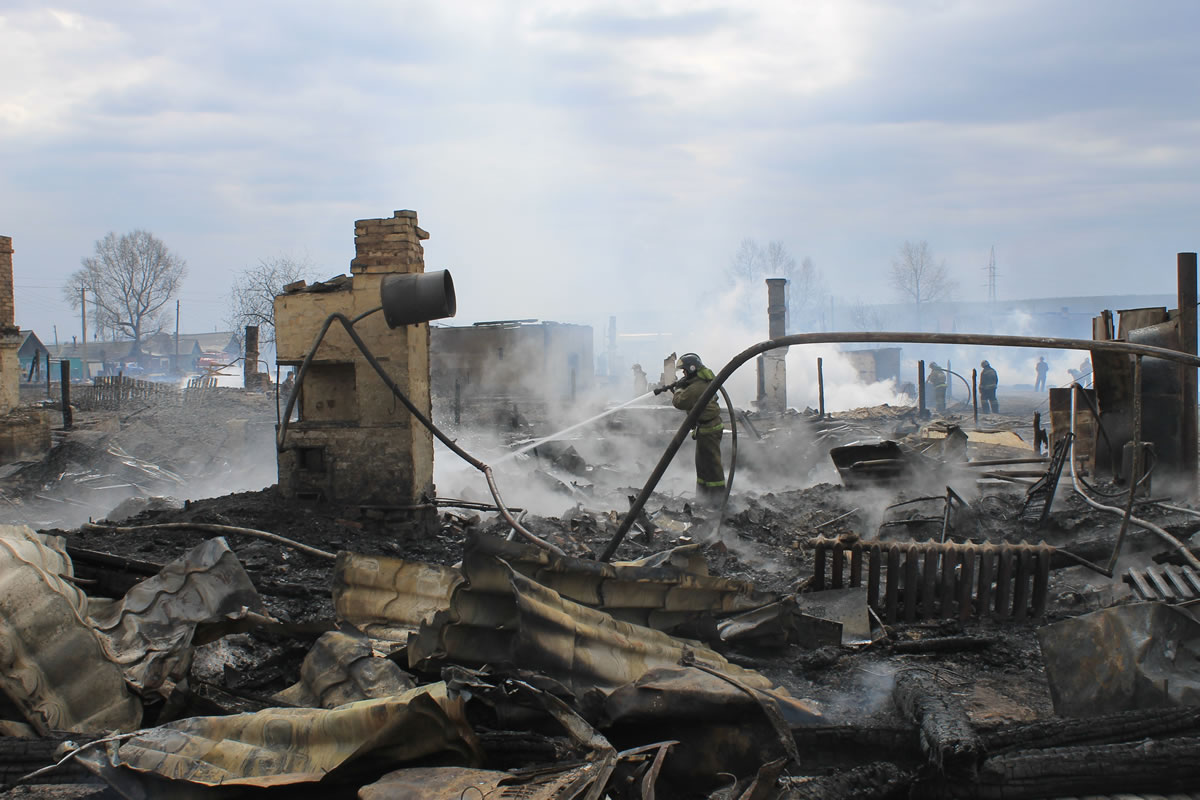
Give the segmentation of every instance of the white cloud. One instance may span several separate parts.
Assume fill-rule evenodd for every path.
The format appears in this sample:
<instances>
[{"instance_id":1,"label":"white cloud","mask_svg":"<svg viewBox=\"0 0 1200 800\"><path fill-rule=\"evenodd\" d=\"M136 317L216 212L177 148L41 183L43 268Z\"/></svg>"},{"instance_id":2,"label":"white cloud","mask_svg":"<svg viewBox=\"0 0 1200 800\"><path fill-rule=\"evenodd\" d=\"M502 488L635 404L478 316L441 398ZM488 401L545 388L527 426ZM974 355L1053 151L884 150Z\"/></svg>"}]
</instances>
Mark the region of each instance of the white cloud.
<instances>
[{"instance_id":1,"label":"white cloud","mask_svg":"<svg viewBox=\"0 0 1200 800\"><path fill-rule=\"evenodd\" d=\"M1176 250L1195 249L1193 211L1200 198L1200 116L1188 102L1198 61L1188 37L1199 12L1183 1L1135 7L1118 2L981 3L852 1L727 3L646 2L416 3L167 5L60 2L52 10L18 0L0 14L0 219L17 243L17 271L60 282L106 231L148 227L182 252L194 269L184 296L220 295L235 269L282 250L304 250L329 271L343 271L352 253L352 220L411 206L421 213L431 265L452 267L462 289L463 318L536 317L566 320L692 304L715 287L740 238L782 239L798 257L810 255L838 295L886 300L885 268L902 240L926 238L970 290L992 244L1001 263L1001 296L1076 292L1083 282L1099 291L1158 291L1174 272L1128 274L1128 265L1169 264ZM21 324L74 324L66 307ZM192 327L211 328L211 307L194 301Z\"/></svg>"}]
</instances>

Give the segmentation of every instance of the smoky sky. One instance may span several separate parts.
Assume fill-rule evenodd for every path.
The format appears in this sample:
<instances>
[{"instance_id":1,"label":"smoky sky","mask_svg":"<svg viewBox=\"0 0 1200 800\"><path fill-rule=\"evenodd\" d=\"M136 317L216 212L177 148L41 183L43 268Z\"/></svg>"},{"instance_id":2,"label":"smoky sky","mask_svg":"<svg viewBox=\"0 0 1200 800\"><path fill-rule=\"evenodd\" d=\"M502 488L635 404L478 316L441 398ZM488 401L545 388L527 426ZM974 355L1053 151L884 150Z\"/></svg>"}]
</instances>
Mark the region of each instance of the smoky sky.
<instances>
[{"instance_id":1,"label":"smoky sky","mask_svg":"<svg viewBox=\"0 0 1200 800\"><path fill-rule=\"evenodd\" d=\"M1195 214L1200 198L1200 105L1195 37L1200 7L1189 0L1042 2L677 2L233 3L39 3L8 0L0 11L0 233L14 237L18 325L68 336L79 324L57 289L107 231L151 230L188 261L190 273L180 298L184 330L224 328L225 295L236 271L282 253L308 258L329 276L346 272L353 253L353 221L415 208L428 232L426 266L454 272L462 321L532 317L602 326L609 314L634 313L668 327L694 320L700 298L712 296L742 238L783 241L797 258L810 257L839 299L891 303L886 271L904 240L926 240L960 285L962 300L985 299L988 250L995 246L1001 298L1172 291L1175 252L1198 249Z\"/></svg>"}]
</instances>

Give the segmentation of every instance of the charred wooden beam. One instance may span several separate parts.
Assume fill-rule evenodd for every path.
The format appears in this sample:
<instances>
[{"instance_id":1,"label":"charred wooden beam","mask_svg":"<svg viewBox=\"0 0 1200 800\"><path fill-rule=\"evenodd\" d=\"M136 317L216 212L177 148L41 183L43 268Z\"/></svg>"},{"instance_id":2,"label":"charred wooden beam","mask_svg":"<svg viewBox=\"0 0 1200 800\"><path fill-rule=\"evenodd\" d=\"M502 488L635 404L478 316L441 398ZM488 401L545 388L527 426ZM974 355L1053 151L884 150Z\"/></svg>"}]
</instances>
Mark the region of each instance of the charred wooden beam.
<instances>
[{"instance_id":1,"label":"charred wooden beam","mask_svg":"<svg viewBox=\"0 0 1200 800\"><path fill-rule=\"evenodd\" d=\"M1134 741L1148 738L1200 733L1200 708L1192 707L1142 709L1088 718L1057 718L1008 725L989 731L981 732L987 751L994 755L1009 751L1086 744L1094 745Z\"/></svg>"},{"instance_id":2,"label":"charred wooden beam","mask_svg":"<svg viewBox=\"0 0 1200 800\"><path fill-rule=\"evenodd\" d=\"M985 753L983 741L972 727L965 709L956 697L951 695L942 681L925 670L907 669L896 673L892 700L903 715L919 727L921 751L940 772L952 777L974 777Z\"/></svg>"},{"instance_id":3,"label":"charred wooden beam","mask_svg":"<svg viewBox=\"0 0 1200 800\"><path fill-rule=\"evenodd\" d=\"M1118 793L1135 792L1139 795L1195 790L1200 784L1200 738L1188 737L1093 746L1053 748L1019 751L986 759L976 783L948 782L937 792L928 792L921 795L984 800L1034 800L1038 798L1093 795L1111 796Z\"/></svg>"}]
</instances>

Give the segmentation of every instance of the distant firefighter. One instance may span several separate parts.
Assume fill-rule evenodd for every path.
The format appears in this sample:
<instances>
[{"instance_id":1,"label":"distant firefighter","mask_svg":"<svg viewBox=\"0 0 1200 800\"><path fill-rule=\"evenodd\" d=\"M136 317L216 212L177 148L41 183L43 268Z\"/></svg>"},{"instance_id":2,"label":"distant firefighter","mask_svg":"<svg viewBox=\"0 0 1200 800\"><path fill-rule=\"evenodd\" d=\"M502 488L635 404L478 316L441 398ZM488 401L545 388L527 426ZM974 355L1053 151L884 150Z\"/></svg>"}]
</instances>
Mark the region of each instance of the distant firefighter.
<instances>
[{"instance_id":1,"label":"distant firefighter","mask_svg":"<svg viewBox=\"0 0 1200 800\"><path fill-rule=\"evenodd\" d=\"M982 370L980 374L978 387L984 413L999 413L996 392L998 384L998 376L996 371L986 359L980 363Z\"/></svg>"},{"instance_id":2,"label":"distant firefighter","mask_svg":"<svg viewBox=\"0 0 1200 800\"><path fill-rule=\"evenodd\" d=\"M696 442L695 464L699 499L710 505L715 506L720 504L724 497L726 484L721 455L721 445L723 426L720 409L715 395L706 405L691 435ZM673 384L655 389L655 393L671 390L673 407L689 413L715 376L711 370L704 366L699 356L693 353L687 353L679 357L676 368L683 372L683 377Z\"/></svg>"},{"instance_id":3,"label":"distant firefighter","mask_svg":"<svg viewBox=\"0 0 1200 800\"><path fill-rule=\"evenodd\" d=\"M1044 391L1046 388L1046 379L1048 371L1048 365L1043 356L1039 358L1035 367L1036 373L1035 391Z\"/></svg>"},{"instance_id":4,"label":"distant firefighter","mask_svg":"<svg viewBox=\"0 0 1200 800\"><path fill-rule=\"evenodd\" d=\"M940 413L944 413L946 409L946 400L947 376L944 370L935 362L931 362L930 367L930 371L926 381L927 385L933 390L936 410Z\"/></svg>"}]
</instances>

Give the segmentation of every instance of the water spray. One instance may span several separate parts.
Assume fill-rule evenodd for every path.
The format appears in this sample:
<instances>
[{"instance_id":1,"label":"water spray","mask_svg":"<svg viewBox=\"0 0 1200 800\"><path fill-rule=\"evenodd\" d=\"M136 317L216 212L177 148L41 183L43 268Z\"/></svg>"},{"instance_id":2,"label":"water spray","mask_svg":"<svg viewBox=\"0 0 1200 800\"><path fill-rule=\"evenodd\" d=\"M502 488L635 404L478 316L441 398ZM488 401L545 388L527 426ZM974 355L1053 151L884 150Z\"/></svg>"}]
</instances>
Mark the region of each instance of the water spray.
<instances>
[{"instance_id":1,"label":"water spray","mask_svg":"<svg viewBox=\"0 0 1200 800\"><path fill-rule=\"evenodd\" d=\"M653 390L646 393L554 433L537 439L497 459L492 465L495 466L533 449L544 443L558 439L565 435L588 425L649 397L653 395Z\"/></svg>"}]
</instances>

